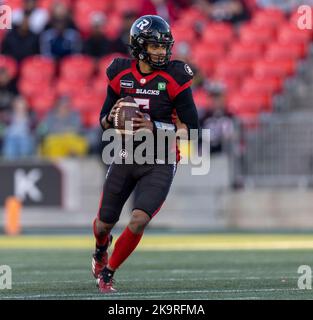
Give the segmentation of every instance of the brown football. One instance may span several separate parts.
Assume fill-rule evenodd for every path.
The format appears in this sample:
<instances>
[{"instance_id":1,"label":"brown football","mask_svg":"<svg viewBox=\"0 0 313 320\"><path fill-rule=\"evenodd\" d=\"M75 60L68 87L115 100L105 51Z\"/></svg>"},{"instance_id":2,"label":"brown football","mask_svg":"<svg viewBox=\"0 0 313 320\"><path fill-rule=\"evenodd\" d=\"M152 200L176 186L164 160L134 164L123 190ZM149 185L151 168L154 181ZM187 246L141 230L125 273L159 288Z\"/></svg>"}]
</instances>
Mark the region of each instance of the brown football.
<instances>
[{"instance_id":1,"label":"brown football","mask_svg":"<svg viewBox=\"0 0 313 320\"><path fill-rule=\"evenodd\" d=\"M114 118L114 128L118 130L123 134L133 134L133 130L130 126L129 123L127 129L126 126L126 121L133 121L130 119L137 117L138 117L136 111L140 111L139 107L132 96L126 96L119 104L120 107L118 108Z\"/></svg>"}]
</instances>

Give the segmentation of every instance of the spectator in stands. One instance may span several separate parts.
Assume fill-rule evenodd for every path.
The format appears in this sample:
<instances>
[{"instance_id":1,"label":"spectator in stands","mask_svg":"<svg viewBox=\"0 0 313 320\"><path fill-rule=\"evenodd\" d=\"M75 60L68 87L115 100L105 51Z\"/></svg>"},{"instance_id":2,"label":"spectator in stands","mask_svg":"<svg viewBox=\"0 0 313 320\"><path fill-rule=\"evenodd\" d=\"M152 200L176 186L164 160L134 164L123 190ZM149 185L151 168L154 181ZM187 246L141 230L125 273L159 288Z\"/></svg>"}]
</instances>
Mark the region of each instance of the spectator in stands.
<instances>
[{"instance_id":1,"label":"spectator in stands","mask_svg":"<svg viewBox=\"0 0 313 320\"><path fill-rule=\"evenodd\" d=\"M43 140L41 151L42 155L50 157L60 157L84 155L88 150L87 140L81 135L83 128L79 113L73 110L71 106L71 100L65 96L59 99L54 109L48 113L47 117L44 120L39 127L38 133Z\"/></svg>"},{"instance_id":2,"label":"spectator in stands","mask_svg":"<svg viewBox=\"0 0 313 320\"><path fill-rule=\"evenodd\" d=\"M14 26L13 29L8 32L4 38L2 46L2 53L14 57L17 61L21 61L25 58L29 56L34 55L39 53L39 45L38 36L32 32L29 28L28 18L25 16L19 25Z\"/></svg>"},{"instance_id":3,"label":"spectator in stands","mask_svg":"<svg viewBox=\"0 0 313 320\"><path fill-rule=\"evenodd\" d=\"M44 55L55 58L57 60L62 58L68 55L80 53L82 45L81 42L81 38L78 32L74 29L67 27L68 21L64 18L60 19L54 19L53 24L51 28L43 32L40 39L40 45L41 53Z\"/></svg>"},{"instance_id":4,"label":"spectator in stands","mask_svg":"<svg viewBox=\"0 0 313 320\"><path fill-rule=\"evenodd\" d=\"M234 133L234 117L231 113L227 111L225 97L225 91L223 86L217 85L213 85L210 89L210 93L212 98L211 107L207 111L205 117L203 118L202 125L202 129L210 129L210 137L205 134L204 133L203 138L204 142L208 142L208 138L210 138L210 143L210 149L212 153L218 153L224 151L225 143L230 140Z\"/></svg>"},{"instance_id":5,"label":"spectator in stands","mask_svg":"<svg viewBox=\"0 0 313 320\"><path fill-rule=\"evenodd\" d=\"M24 6L23 8L19 8L13 11L12 16L12 20L13 24L18 24L18 25L23 21L24 17L28 17L30 31L31 30L33 33L38 34L43 31L44 28L49 19L49 14L47 10L42 8L38 8L37 5L37 0L24 0Z\"/></svg>"},{"instance_id":6,"label":"spectator in stands","mask_svg":"<svg viewBox=\"0 0 313 320\"><path fill-rule=\"evenodd\" d=\"M17 93L15 86L13 84L12 79L10 79L10 75L5 67L0 67L0 118L2 112L5 111L9 110L12 104L14 97Z\"/></svg>"},{"instance_id":7,"label":"spectator in stands","mask_svg":"<svg viewBox=\"0 0 313 320\"><path fill-rule=\"evenodd\" d=\"M236 24L249 19L249 11L245 3L245 1L241 0L197 0L196 3L200 10L206 13L211 20L218 22L228 22Z\"/></svg>"},{"instance_id":8,"label":"spectator in stands","mask_svg":"<svg viewBox=\"0 0 313 320\"><path fill-rule=\"evenodd\" d=\"M77 30L77 27L72 17L69 7L64 4L64 3L60 1L57 1L52 4L51 10L50 19L45 27L45 31L46 30L53 28L55 23L56 22L60 20L64 21L64 23L66 26L66 28L69 28Z\"/></svg>"},{"instance_id":9,"label":"spectator in stands","mask_svg":"<svg viewBox=\"0 0 313 320\"><path fill-rule=\"evenodd\" d=\"M159 15L169 23L171 23L176 20L178 16L177 12L178 12L177 4L176 1L168 0L143 0L142 7L139 16L146 15Z\"/></svg>"},{"instance_id":10,"label":"spectator in stands","mask_svg":"<svg viewBox=\"0 0 313 320\"><path fill-rule=\"evenodd\" d=\"M111 41L105 37L103 31L103 27L105 23L106 18L104 14L97 12L91 16L91 33L89 37L85 40L83 49L83 53L87 54L96 58L99 58L103 56L112 52L113 45Z\"/></svg>"},{"instance_id":11,"label":"spectator in stands","mask_svg":"<svg viewBox=\"0 0 313 320\"><path fill-rule=\"evenodd\" d=\"M26 101L23 97L19 96L14 99L12 109L5 120L6 126L4 130L3 143L3 155L5 159L15 159L23 157L31 156L34 151L34 138L33 131L35 127L35 119L33 114L29 110Z\"/></svg>"},{"instance_id":12,"label":"spectator in stands","mask_svg":"<svg viewBox=\"0 0 313 320\"><path fill-rule=\"evenodd\" d=\"M129 11L124 13L123 18L123 24L119 35L114 42L112 48L113 48L112 52L118 52L127 55L129 55L129 51L128 47L129 41L129 31L133 23L137 18L137 13L132 11Z\"/></svg>"}]
</instances>

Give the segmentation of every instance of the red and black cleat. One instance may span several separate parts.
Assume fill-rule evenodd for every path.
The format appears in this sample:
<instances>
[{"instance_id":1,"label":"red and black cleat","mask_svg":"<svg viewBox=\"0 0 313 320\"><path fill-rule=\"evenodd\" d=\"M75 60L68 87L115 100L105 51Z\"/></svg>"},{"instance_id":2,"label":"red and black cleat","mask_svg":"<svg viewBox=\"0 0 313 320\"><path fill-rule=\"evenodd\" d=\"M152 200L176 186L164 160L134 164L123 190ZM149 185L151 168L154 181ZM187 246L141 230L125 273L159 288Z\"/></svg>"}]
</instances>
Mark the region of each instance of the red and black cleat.
<instances>
[{"instance_id":1,"label":"red and black cleat","mask_svg":"<svg viewBox=\"0 0 313 320\"><path fill-rule=\"evenodd\" d=\"M108 255L107 250L111 244L113 239L112 235L110 235L108 244L103 248L96 248L96 251L93 255L92 262L92 272L93 276L97 279L101 272L107 264L108 262Z\"/></svg>"},{"instance_id":2,"label":"red and black cleat","mask_svg":"<svg viewBox=\"0 0 313 320\"><path fill-rule=\"evenodd\" d=\"M118 291L113 287L114 283L114 281L113 276L114 272L112 272L106 268L100 273L100 274L97 280L97 286L100 292L103 293L114 293Z\"/></svg>"}]
</instances>

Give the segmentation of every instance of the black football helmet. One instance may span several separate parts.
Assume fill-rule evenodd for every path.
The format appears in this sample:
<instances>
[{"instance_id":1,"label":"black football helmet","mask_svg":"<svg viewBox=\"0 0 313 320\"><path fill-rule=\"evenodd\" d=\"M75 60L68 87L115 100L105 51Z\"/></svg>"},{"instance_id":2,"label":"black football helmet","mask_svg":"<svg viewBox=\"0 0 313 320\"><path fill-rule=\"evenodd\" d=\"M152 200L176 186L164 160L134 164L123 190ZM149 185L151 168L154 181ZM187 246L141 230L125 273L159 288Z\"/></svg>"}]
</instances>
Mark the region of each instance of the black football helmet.
<instances>
[{"instance_id":1,"label":"black football helmet","mask_svg":"<svg viewBox=\"0 0 313 320\"><path fill-rule=\"evenodd\" d=\"M145 15L136 20L133 24L130 31L130 43L131 53L134 58L147 62L152 68L157 69L162 69L166 67L170 60L171 54L171 50L174 43L169 24L165 20L159 16L155 15ZM153 55L157 57L157 61L153 61L147 51L147 44L151 43L162 44L166 46L166 56Z\"/></svg>"}]
</instances>

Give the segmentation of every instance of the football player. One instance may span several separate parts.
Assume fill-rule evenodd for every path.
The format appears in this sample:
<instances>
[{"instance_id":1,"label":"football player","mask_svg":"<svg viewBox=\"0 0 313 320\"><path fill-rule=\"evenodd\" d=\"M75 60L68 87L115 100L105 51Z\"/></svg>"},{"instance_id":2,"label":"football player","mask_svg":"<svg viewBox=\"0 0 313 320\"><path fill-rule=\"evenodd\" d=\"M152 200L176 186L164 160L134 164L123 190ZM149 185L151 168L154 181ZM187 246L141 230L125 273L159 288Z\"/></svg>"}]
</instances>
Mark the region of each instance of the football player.
<instances>
[{"instance_id":1,"label":"football player","mask_svg":"<svg viewBox=\"0 0 313 320\"><path fill-rule=\"evenodd\" d=\"M189 139L191 129L199 129L197 110L193 100L191 88L193 73L190 67L182 61L170 60L172 47L174 42L168 23L159 16L147 15L141 17L134 22L130 31L130 47L133 59L119 58L113 60L107 71L109 82L107 89L107 96L101 111L100 118L101 125L104 130L113 127L113 122L116 112L124 98L128 96L133 97L141 109L133 123L134 130L146 129L151 131L155 136L161 130L184 131ZM98 213L93 225L94 233L96 240L96 247L92 262L92 271L97 281L100 292L108 293L117 291L113 285L113 274L134 250L140 241L145 228L160 209L167 196L176 171L176 163L161 162L156 160L154 164L120 164L112 163L109 167L104 185ZM111 230L118 221L123 206L136 186L136 192L130 222L117 240L109 259L107 250L112 241ZM177 121L173 121L175 113Z\"/></svg>"}]
</instances>

